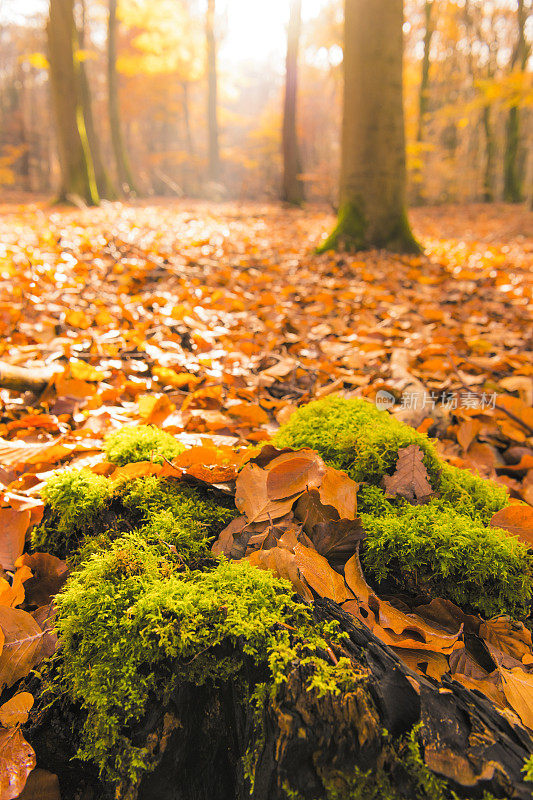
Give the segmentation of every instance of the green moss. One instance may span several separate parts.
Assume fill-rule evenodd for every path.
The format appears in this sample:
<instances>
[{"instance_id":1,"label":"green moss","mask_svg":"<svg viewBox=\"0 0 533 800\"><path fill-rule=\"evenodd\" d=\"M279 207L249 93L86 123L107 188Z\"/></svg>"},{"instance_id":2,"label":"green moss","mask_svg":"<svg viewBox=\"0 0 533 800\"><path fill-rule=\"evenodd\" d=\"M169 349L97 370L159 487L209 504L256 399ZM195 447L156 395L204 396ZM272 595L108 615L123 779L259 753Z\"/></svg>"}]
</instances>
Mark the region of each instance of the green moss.
<instances>
[{"instance_id":1,"label":"green moss","mask_svg":"<svg viewBox=\"0 0 533 800\"><path fill-rule=\"evenodd\" d=\"M36 527L32 534L32 545L35 550L43 550L55 554L69 549L72 540L82 528L89 529L92 521L100 515L109 504L112 491L112 484L106 477L96 475L87 469L77 470L66 469L49 478L42 491L43 500L49 505L52 519Z\"/></svg>"},{"instance_id":2,"label":"green moss","mask_svg":"<svg viewBox=\"0 0 533 800\"><path fill-rule=\"evenodd\" d=\"M391 580L403 590L448 598L458 604L472 608L489 617L501 613L513 615L527 615L531 598L532 558L527 548L501 529L488 527L454 511L437 498L422 506L413 506L405 503L394 506L382 496L371 513L361 512L363 525L368 535L364 546L362 560L366 573L376 581ZM367 489L365 503L368 508L369 493ZM371 494L377 494L380 490L373 487Z\"/></svg>"},{"instance_id":3,"label":"green moss","mask_svg":"<svg viewBox=\"0 0 533 800\"><path fill-rule=\"evenodd\" d=\"M105 439L104 450L107 460L112 463L122 466L129 463L151 460L155 463L162 464L165 458L171 460L187 449L171 435L153 426L141 426L125 427L110 435Z\"/></svg>"},{"instance_id":4,"label":"green moss","mask_svg":"<svg viewBox=\"0 0 533 800\"><path fill-rule=\"evenodd\" d=\"M525 773L524 781L529 782L533 782L533 755L525 760L523 769L521 770Z\"/></svg>"},{"instance_id":5,"label":"green moss","mask_svg":"<svg viewBox=\"0 0 533 800\"><path fill-rule=\"evenodd\" d=\"M114 542L109 550L90 559L72 578L57 599L59 609L58 628L62 642L60 688L88 711L80 757L96 762L108 780L137 782L145 771L153 767L147 748L134 745L129 735L130 727L141 722L150 696L164 706L179 683L222 683L239 675L244 657L269 666L272 692L282 682L296 657L321 659L320 653L328 646L323 635L334 636L336 625L315 629L306 605L294 601L290 584L245 562L239 564L222 561L212 570L182 572L179 556L144 540L137 531ZM317 691L335 690L337 676L348 682L348 664L331 665L332 675L321 665L315 681Z\"/></svg>"},{"instance_id":6,"label":"green moss","mask_svg":"<svg viewBox=\"0 0 533 800\"><path fill-rule=\"evenodd\" d=\"M371 247L385 248L397 252L418 254L422 252L422 248L414 236L410 227L406 211L402 210L379 231L375 231L369 235L369 226L363 210L364 202L356 202L352 201L344 202L339 208L337 224L333 231L323 244L315 250L319 254L332 250L356 251L367 249Z\"/></svg>"},{"instance_id":7,"label":"green moss","mask_svg":"<svg viewBox=\"0 0 533 800\"><path fill-rule=\"evenodd\" d=\"M493 513L506 505L506 490L465 471L451 467L440 459L432 442L428 437L396 419L386 411L382 411L369 401L360 399L345 399L338 396L330 396L301 407L277 433L273 441L280 447L309 447L317 451L329 465L345 471L356 481L378 485L386 474L392 474L396 466L399 449L414 444L421 448L432 486L450 506L469 516L488 522Z\"/></svg>"},{"instance_id":8,"label":"green moss","mask_svg":"<svg viewBox=\"0 0 533 800\"><path fill-rule=\"evenodd\" d=\"M213 540L220 531L237 513L231 501L215 500L199 488L170 479L162 479L152 476L123 481L116 484L87 470L62 472L51 478L44 488L43 495L50 508L42 523L33 532L32 545L35 550L44 550L60 557L67 557L73 565L78 565L95 553L108 547L115 538L132 529L140 529L146 541L165 543L167 548L176 548L184 564L195 567L203 558L211 561L210 548Z\"/></svg>"}]
</instances>

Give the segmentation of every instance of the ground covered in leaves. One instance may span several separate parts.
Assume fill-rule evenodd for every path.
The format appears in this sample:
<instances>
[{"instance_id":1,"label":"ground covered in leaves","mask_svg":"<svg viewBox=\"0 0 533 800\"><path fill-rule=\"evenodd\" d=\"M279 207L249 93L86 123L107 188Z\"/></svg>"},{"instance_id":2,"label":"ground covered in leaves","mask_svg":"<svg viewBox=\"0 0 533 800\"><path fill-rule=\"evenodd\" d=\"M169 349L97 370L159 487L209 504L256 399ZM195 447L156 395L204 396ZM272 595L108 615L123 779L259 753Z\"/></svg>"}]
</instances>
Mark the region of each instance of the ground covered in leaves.
<instances>
[{"instance_id":1,"label":"ground covered in leaves","mask_svg":"<svg viewBox=\"0 0 533 800\"><path fill-rule=\"evenodd\" d=\"M233 610L227 594L236 581L232 565L206 572L214 556L248 560L290 582L303 598L329 597L366 624L412 668L438 681L447 671L469 688L476 688L530 730L533 726L533 653L529 623L533 485L533 379L528 320L533 256L532 214L511 207L419 210L413 218L427 255L415 258L379 253L314 256L313 249L332 225L332 216L318 210L294 211L266 206L184 204L108 205L97 210L51 209L44 204L0 208L2 362L25 369L42 383L17 392L1 389L0 453L1 481L0 685L6 690L0 710L0 799L17 798L29 774L57 790L53 777L34 768L35 758L21 731L34 699L16 688L31 668L55 650L52 598L67 579L67 569L88 562L95 551L110 553L94 573L80 571L61 601L67 609L94 590L97 605L103 581L145 572L145 548L164 546L143 579L163 604L170 602L161 578L162 562L177 597L192 590L174 575L190 568L229 611L221 632L231 631L231 620L255 613L254 593L277 592L274 586L249 576L250 608ZM389 426L387 415L368 420L364 441L322 436L311 419L292 416L305 403L320 399L318 419L339 425L336 395L375 402L412 427ZM264 625L264 640L252 645L264 657L281 646ZM331 658L340 684L347 679L341 650ZM490 488L454 468L465 468L501 485ZM73 695L90 696L78 673L72 673ZM483 643L483 658L464 645L470 636ZM288 595L283 611L291 625L302 610L291 608ZM320 668L316 687L327 690L332 678ZM122 431L131 423L150 426L134 437ZM87 525L99 535L96 544L85 540ZM205 492L214 486L218 498L215 510ZM96 740L86 751L104 761ZM65 642L77 625L62 622ZM81 616L76 636L92 627ZM284 432L260 452L281 424ZM483 593L482 574L494 591ZM67 465L83 472L58 472ZM438 537L439 549L426 547Z\"/></svg>"}]
</instances>

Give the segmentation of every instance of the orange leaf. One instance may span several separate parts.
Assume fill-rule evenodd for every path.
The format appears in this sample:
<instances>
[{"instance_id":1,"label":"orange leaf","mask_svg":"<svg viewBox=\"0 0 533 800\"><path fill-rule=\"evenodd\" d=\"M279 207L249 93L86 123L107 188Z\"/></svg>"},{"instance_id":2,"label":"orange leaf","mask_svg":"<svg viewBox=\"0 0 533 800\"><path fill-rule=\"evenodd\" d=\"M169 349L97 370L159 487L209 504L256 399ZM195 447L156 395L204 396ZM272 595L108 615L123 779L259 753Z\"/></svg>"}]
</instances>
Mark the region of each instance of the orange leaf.
<instances>
[{"instance_id":1,"label":"orange leaf","mask_svg":"<svg viewBox=\"0 0 533 800\"><path fill-rule=\"evenodd\" d=\"M28 719L29 712L33 706L34 700L33 695L25 691L17 694L0 707L0 725L7 728L13 727L19 724L25 724Z\"/></svg>"},{"instance_id":2,"label":"orange leaf","mask_svg":"<svg viewBox=\"0 0 533 800\"><path fill-rule=\"evenodd\" d=\"M522 721L528 728L533 729L533 674L528 673L519 667L508 670L500 666L499 671L502 678L503 690L508 703L519 716Z\"/></svg>"},{"instance_id":3,"label":"orange leaf","mask_svg":"<svg viewBox=\"0 0 533 800\"><path fill-rule=\"evenodd\" d=\"M36 762L35 752L24 738L19 728L15 727L0 732L0 800L11 800L18 797L23 789L30 773L35 766Z\"/></svg>"},{"instance_id":4,"label":"orange leaf","mask_svg":"<svg viewBox=\"0 0 533 800\"><path fill-rule=\"evenodd\" d=\"M0 657L0 687L5 686L10 687L19 679L26 676L40 660L39 653L43 636L43 632L31 615L24 611L10 608L6 606L0 606L0 628L5 636L4 645Z\"/></svg>"},{"instance_id":5,"label":"orange leaf","mask_svg":"<svg viewBox=\"0 0 533 800\"><path fill-rule=\"evenodd\" d=\"M29 510L17 511L11 508L0 508L0 565L5 569L10 570L14 568L16 559L20 556L24 548L25 536L29 526L31 518L31 514Z\"/></svg>"},{"instance_id":6,"label":"orange leaf","mask_svg":"<svg viewBox=\"0 0 533 800\"><path fill-rule=\"evenodd\" d=\"M342 603L353 597L342 576L331 567L326 559L315 551L299 543L294 548L296 563L306 581L320 596L329 598L338 603Z\"/></svg>"},{"instance_id":7,"label":"orange leaf","mask_svg":"<svg viewBox=\"0 0 533 800\"><path fill-rule=\"evenodd\" d=\"M494 514L490 522L490 527L499 527L518 537L520 541L533 548L533 507L528 505L516 504L502 509Z\"/></svg>"}]
</instances>

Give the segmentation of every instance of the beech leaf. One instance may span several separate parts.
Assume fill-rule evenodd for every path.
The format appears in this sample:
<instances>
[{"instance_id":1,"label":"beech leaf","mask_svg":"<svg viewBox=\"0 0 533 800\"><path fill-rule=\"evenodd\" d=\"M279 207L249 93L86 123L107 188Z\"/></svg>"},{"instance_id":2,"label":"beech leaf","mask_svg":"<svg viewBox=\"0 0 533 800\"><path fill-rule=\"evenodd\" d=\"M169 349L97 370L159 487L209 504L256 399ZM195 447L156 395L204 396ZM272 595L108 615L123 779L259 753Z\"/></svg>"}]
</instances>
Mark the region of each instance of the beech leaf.
<instances>
[{"instance_id":1,"label":"beech leaf","mask_svg":"<svg viewBox=\"0 0 533 800\"><path fill-rule=\"evenodd\" d=\"M490 523L490 527L499 527L518 537L520 541L532 548L533 548L533 506L522 504L515 504L502 509L492 516Z\"/></svg>"},{"instance_id":2,"label":"beech leaf","mask_svg":"<svg viewBox=\"0 0 533 800\"><path fill-rule=\"evenodd\" d=\"M43 632L40 627L30 614L22 610L10 608L6 606L0 606L0 628L5 636L4 645L0 657L0 687L7 686L8 688L21 678L26 676L39 661Z\"/></svg>"},{"instance_id":3,"label":"beech leaf","mask_svg":"<svg viewBox=\"0 0 533 800\"><path fill-rule=\"evenodd\" d=\"M35 751L24 738L19 728L15 727L0 732L0 800L12 800L20 795L25 785L29 775L36 763Z\"/></svg>"},{"instance_id":4,"label":"beech leaf","mask_svg":"<svg viewBox=\"0 0 533 800\"><path fill-rule=\"evenodd\" d=\"M33 696L28 692L22 692L17 694L0 707L0 725L6 728L9 728L19 724L24 724L28 720L29 712L33 706L34 700Z\"/></svg>"}]
</instances>

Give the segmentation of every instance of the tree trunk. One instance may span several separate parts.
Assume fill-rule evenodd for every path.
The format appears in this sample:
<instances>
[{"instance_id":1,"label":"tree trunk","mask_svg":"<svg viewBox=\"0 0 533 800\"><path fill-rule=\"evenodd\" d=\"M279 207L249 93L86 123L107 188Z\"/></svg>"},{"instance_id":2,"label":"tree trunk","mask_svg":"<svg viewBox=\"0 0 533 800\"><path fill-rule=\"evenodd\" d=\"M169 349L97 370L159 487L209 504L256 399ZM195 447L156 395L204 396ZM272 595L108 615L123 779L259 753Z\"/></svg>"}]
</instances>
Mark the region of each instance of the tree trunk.
<instances>
[{"instance_id":1,"label":"tree trunk","mask_svg":"<svg viewBox=\"0 0 533 800\"><path fill-rule=\"evenodd\" d=\"M506 132L506 144L504 156L504 183L503 196L505 201L513 203L521 202L523 198L522 191L522 176L520 166L520 110L518 105L513 105L509 110ZM526 15L525 0L518 0L517 21L517 40L511 62L512 71L518 67L523 73L526 69L529 55L529 48L525 37Z\"/></svg>"},{"instance_id":2,"label":"tree trunk","mask_svg":"<svg viewBox=\"0 0 533 800\"><path fill-rule=\"evenodd\" d=\"M483 201L489 203L494 202L494 174L495 142L492 128L491 109L491 105L485 104L483 111L483 121L485 133L486 150L485 155L484 185L483 190Z\"/></svg>"},{"instance_id":3,"label":"tree trunk","mask_svg":"<svg viewBox=\"0 0 533 800\"><path fill-rule=\"evenodd\" d=\"M109 200L117 200L117 193L103 162L99 137L95 127L90 86L84 61L79 62L80 94L87 137L94 166L95 178L99 196ZM86 7L85 0L81 0L82 18L78 33L79 46L83 51L85 47Z\"/></svg>"},{"instance_id":4,"label":"tree trunk","mask_svg":"<svg viewBox=\"0 0 533 800\"><path fill-rule=\"evenodd\" d=\"M425 137L425 125L428 109L431 44L435 28L433 22L434 0L426 0L424 8L425 21L424 48L422 63L421 79L419 93L419 109L416 141L419 146L418 158L420 159L420 167L415 171L416 197L416 202L419 204L423 202L423 193L422 189L424 176L423 161L424 163L423 145Z\"/></svg>"},{"instance_id":5,"label":"tree trunk","mask_svg":"<svg viewBox=\"0 0 533 800\"><path fill-rule=\"evenodd\" d=\"M419 252L420 248L409 227L406 210L406 171L402 68L403 54L403 0L345 0L344 95L344 104L339 214L337 227L319 251L335 248L354 249L377 247L406 252Z\"/></svg>"},{"instance_id":6,"label":"tree trunk","mask_svg":"<svg viewBox=\"0 0 533 800\"><path fill-rule=\"evenodd\" d=\"M122 191L138 193L133 176L123 136L120 115L120 110L118 90L118 76L116 68L117 52L117 0L109 0L108 33L107 41L108 55L107 67L108 75L108 106L112 145L114 153L119 184Z\"/></svg>"},{"instance_id":7,"label":"tree trunk","mask_svg":"<svg viewBox=\"0 0 533 800\"><path fill-rule=\"evenodd\" d=\"M133 735L138 746L147 741L159 760L157 768L143 779L138 794L128 794L125 788L115 793L110 786L102 784L91 767L71 759L77 746L77 732L84 718L80 709L63 703L50 706L31 684L28 689L37 695L37 714L25 734L36 751L38 765L59 775L62 797L105 800L133 798L140 800L244 800L251 797L255 800L285 800L296 797L308 800L382 800L432 800L451 796L435 789L435 776L461 797L481 798L484 791L515 800L531 798L531 790L523 781L522 766L533 750L533 743L525 729L508 721L487 699L444 677L443 685L410 671L394 652L332 601L320 600L315 602L315 618L321 621L336 620L349 637L334 652L350 658L360 678L355 689L322 696L306 687L314 667L306 662L295 662L286 682L272 695L267 694L257 716L248 698L255 685L268 679L265 666L246 663L238 680L216 686L183 684L164 709L156 699Z\"/></svg>"},{"instance_id":8,"label":"tree trunk","mask_svg":"<svg viewBox=\"0 0 533 800\"><path fill-rule=\"evenodd\" d=\"M50 10L47 31L50 71L51 94L56 124L59 159L61 171L61 186L58 198L63 201L68 200L70 196L78 196L91 206L98 203L98 196L92 160L84 122L79 89L79 61L74 57L77 47L73 5L75 0L50 0Z\"/></svg>"},{"instance_id":9,"label":"tree trunk","mask_svg":"<svg viewBox=\"0 0 533 800\"><path fill-rule=\"evenodd\" d=\"M296 121L297 115L297 86L299 41L301 28L301 0L292 0L291 5L288 32L286 60L286 73L284 107L282 146L283 156L283 173L282 200L293 205L301 205L304 199L304 193L303 184L299 177L301 170Z\"/></svg>"},{"instance_id":10,"label":"tree trunk","mask_svg":"<svg viewBox=\"0 0 533 800\"><path fill-rule=\"evenodd\" d=\"M217 110L217 67L216 44L214 25L215 21L215 0L208 0L207 7L205 30L206 36L207 58L208 98L207 103L208 125L208 181L218 181L220 177L220 167L219 136Z\"/></svg>"}]
</instances>

